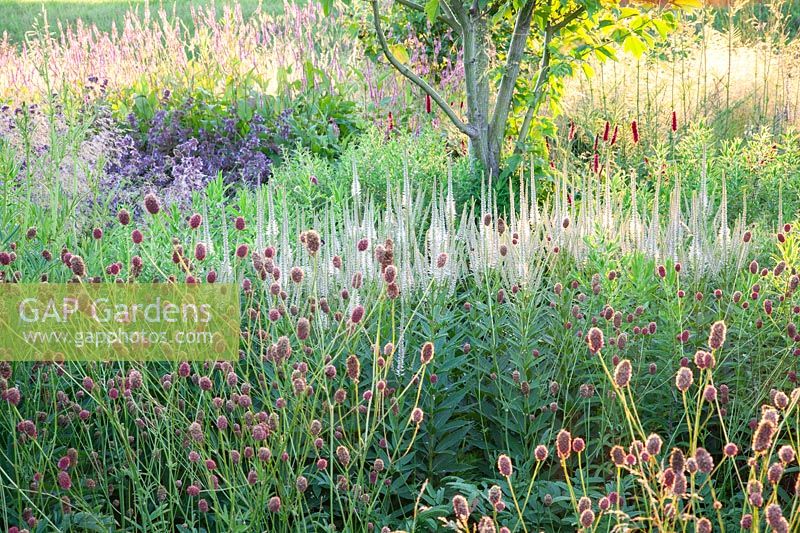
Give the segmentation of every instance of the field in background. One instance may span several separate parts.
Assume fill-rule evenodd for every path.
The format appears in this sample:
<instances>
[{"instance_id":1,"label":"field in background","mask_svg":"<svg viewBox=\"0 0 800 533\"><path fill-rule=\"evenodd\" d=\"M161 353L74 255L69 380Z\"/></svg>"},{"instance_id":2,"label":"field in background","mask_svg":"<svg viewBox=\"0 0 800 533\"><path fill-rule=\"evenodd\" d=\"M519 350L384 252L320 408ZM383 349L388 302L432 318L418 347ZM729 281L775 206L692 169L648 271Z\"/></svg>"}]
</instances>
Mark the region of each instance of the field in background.
<instances>
[{"instance_id":1,"label":"field in background","mask_svg":"<svg viewBox=\"0 0 800 533\"><path fill-rule=\"evenodd\" d=\"M41 23L44 18L42 10L46 11L48 22L52 28L59 22L73 24L79 19L89 25L95 25L102 31L110 31L114 23L119 28L127 11L132 8L142 14L148 6L153 12L162 7L171 15L175 15L188 25L192 25L191 14L192 8L215 5L219 14L225 6L240 5L244 16L249 16L260 7L265 11L271 13L281 13L283 9L283 0L242 0L236 2L229 0L78 0L0 0L0 37L6 32L11 42L22 42L27 32L31 31L35 22Z\"/></svg>"}]
</instances>

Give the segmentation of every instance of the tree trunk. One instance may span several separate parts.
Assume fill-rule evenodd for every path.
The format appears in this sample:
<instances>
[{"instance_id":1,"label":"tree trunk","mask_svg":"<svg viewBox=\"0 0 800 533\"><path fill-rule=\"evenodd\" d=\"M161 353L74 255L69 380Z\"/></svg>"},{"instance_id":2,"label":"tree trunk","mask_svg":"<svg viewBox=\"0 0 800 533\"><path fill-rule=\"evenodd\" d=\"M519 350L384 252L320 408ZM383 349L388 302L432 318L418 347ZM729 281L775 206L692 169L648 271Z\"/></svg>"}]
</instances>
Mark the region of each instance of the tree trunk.
<instances>
[{"instance_id":1,"label":"tree trunk","mask_svg":"<svg viewBox=\"0 0 800 533\"><path fill-rule=\"evenodd\" d=\"M461 25L464 48L465 86L467 98L467 116L469 124L474 127L474 132L471 136L471 157L480 162L484 172L495 177L499 174L502 136L492 135L490 124L490 108L489 59L487 47L488 38L486 21L477 10L466 8L459 2L453 2L454 11Z\"/></svg>"}]
</instances>

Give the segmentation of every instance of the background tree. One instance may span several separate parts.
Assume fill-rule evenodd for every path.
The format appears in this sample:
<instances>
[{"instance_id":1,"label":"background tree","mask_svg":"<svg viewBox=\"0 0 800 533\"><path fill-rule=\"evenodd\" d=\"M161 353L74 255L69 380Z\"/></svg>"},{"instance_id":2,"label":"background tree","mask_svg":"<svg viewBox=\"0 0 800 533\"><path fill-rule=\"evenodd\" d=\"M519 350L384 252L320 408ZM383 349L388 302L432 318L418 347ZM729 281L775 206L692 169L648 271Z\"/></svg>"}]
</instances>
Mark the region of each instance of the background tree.
<instances>
[{"instance_id":1,"label":"background tree","mask_svg":"<svg viewBox=\"0 0 800 533\"><path fill-rule=\"evenodd\" d=\"M510 151L515 155L509 162L512 168L531 140L535 123L540 136L553 131L552 123L539 111L546 100L557 113L558 98L563 88L561 81L581 67L586 75L592 75L589 58L615 59L619 47L639 57L659 36L663 37L677 25L673 7L699 6L699 0L676 0L667 5L644 4L635 6L599 0L393 0L365 0L369 3L372 30L382 53L393 67L430 97L460 132L469 138L471 155L493 176L500 175L503 154ZM463 116L425 79L408 66L408 55L401 44L389 42L384 27L386 19L397 10L424 12L429 20L441 23L429 26L431 32L452 29L463 56L465 78L466 112ZM329 10L334 0L323 0L323 5Z\"/></svg>"}]
</instances>

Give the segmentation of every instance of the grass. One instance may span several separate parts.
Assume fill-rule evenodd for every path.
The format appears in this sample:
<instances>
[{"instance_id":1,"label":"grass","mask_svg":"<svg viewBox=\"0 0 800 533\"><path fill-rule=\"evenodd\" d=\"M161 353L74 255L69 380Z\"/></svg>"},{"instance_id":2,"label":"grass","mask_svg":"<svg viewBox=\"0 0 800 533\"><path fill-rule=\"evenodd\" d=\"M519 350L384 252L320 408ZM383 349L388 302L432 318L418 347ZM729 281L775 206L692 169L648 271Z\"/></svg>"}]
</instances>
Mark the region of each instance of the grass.
<instances>
[{"instance_id":1,"label":"grass","mask_svg":"<svg viewBox=\"0 0 800 533\"><path fill-rule=\"evenodd\" d=\"M127 11L132 8L141 12L149 5L151 9L157 9L163 6L169 13L178 16L181 20L190 25L192 8L214 4L220 12L224 6L239 4L245 16L249 16L259 8L272 13L279 13L283 11L283 0L177 0L46 0L0 0L0 37L6 32L11 42L23 42L26 33L34 28L34 24L42 21L44 11L50 25L54 26L59 21L68 24L74 24L77 20L96 25L100 30L109 31L114 23L119 27Z\"/></svg>"}]
</instances>

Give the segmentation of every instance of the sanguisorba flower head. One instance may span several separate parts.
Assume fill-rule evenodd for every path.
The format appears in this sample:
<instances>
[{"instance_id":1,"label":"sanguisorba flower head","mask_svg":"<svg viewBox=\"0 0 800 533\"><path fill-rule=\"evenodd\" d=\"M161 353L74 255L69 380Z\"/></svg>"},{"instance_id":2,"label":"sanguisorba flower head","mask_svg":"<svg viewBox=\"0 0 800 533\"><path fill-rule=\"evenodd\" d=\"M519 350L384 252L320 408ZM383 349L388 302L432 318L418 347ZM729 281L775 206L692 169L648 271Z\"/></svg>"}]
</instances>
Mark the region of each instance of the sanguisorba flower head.
<instances>
[{"instance_id":1,"label":"sanguisorba flower head","mask_svg":"<svg viewBox=\"0 0 800 533\"><path fill-rule=\"evenodd\" d=\"M345 467L349 466L350 458L350 452L345 446L341 445L336 448L336 456L339 462Z\"/></svg>"},{"instance_id":2,"label":"sanguisorba flower head","mask_svg":"<svg viewBox=\"0 0 800 533\"><path fill-rule=\"evenodd\" d=\"M685 367L681 367L677 372L675 381L677 389L682 392L686 392L690 388L693 383L693 376L692 372L689 368Z\"/></svg>"},{"instance_id":3,"label":"sanguisorba flower head","mask_svg":"<svg viewBox=\"0 0 800 533\"><path fill-rule=\"evenodd\" d=\"M296 332L297 336L300 340L305 340L308 338L310 331L310 323L308 319L302 316L297 322L296 328Z\"/></svg>"},{"instance_id":4,"label":"sanguisorba flower head","mask_svg":"<svg viewBox=\"0 0 800 533\"><path fill-rule=\"evenodd\" d=\"M778 533L788 533L789 529L788 523L784 517L781 508L776 502L767 506L765 513L767 523L771 527L773 532Z\"/></svg>"},{"instance_id":5,"label":"sanguisorba flower head","mask_svg":"<svg viewBox=\"0 0 800 533\"><path fill-rule=\"evenodd\" d=\"M422 365L427 365L432 361L434 354L434 346L432 342L425 342L422 347L420 351L420 361Z\"/></svg>"},{"instance_id":6,"label":"sanguisorba flower head","mask_svg":"<svg viewBox=\"0 0 800 533\"><path fill-rule=\"evenodd\" d=\"M713 350L717 350L721 348L725 341L726 335L726 324L722 321L717 321L712 325L711 330L709 337L709 347Z\"/></svg>"},{"instance_id":7,"label":"sanguisorba flower head","mask_svg":"<svg viewBox=\"0 0 800 533\"><path fill-rule=\"evenodd\" d=\"M590 509L586 509L581 512L580 517L580 523L584 528L589 529L592 525L595 519L595 513Z\"/></svg>"},{"instance_id":8,"label":"sanguisorba flower head","mask_svg":"<svg viewBox=\"0 0 800 533\"><path fill-rule=\"evenodd\" d=\"M766 419L762 419L758 425L753 435L752 447L754 452L758 454L764 453L769 450L776 428L774 423L770 420Z\"/></svg>"},{"instance_id":9,"label":"sanguisorba flower head","mask_svg":"<svg viewBox=\"0 0 800 533\"><path fill-rule=\"evenodd\" d=\"M360 369L360 362L357 356L353 354L351 354L346 361L347 374L350 379L355 382L359 381Z\"/></svg>"},{"instance_id":10,"label":"sanguisorba flower head","mask_svg":"<svg viewBox=\"0 0 800 533\"><path fill-rule=\"evenodd\" d=\"M455 495L452 501L455 517L456 515L457 520L464 522L468 520L470 513L470 508L469 504L464 496L460 495Z\"/></svg>"},{"instance_id":11,"label":"sanguisorba flower head","mask_svg":"<svg viewBox=\"0 0 800 533\"><path fill-rule=\"evenodd\" d=\"M147 193L144 198L144 206L147 212L153 215L157 214L160 210L160 203L156 195L152 193Z\"/></svg>"},{"instance_id":12,"label":"sanguisorba flower head","mask_svg":"<svg viewBox=\"0 0 800 533\"><path fill-rule=\"evenodd\" d=\"M365 310L362 305L356 305L352 310L350 319L353 324L356 324L360 322L364 315Z\"/></svg>"},{"instance_id":13,"label":"sanguisorba flower head","mask_svg":"<svg viewBox=\"0 0 800 533\"><path fill-rule=\"evenodd\" d=\"M502 454L498 457L497 464L498 472L504 477L510 477L513 473L513 465L511 459L508 455Z\"/></svg>"},{"instance_id":14,"label":"sanguisorba flower head","mask_svg":"<svg viewBox=\"0 0 800 533\"><path fill-rule=\"evenodd\" d=\"M558 433L556 437L556 449L558 457L563 460L567 459L569 457L572 450L572 438L570 432L562 428Z\"/></svg>"},{"instance_id":15,"label":"sanguisorba flower head","mask_svg":"<svg viewBox=\"0 0 800 533\"><path fill-rule=\"evenodd\" d=\"M281 501L279 497L278 496L275 496L271 497L268 503L268 507L269 511L273 513L277 513L280 509L281 505Z\"/></svg>"},{"instance_id":16,"label":"sanguisorba flower head","mask_svg":"<svg viewBox=\"0 0 800 533\"><path fill-rule=\"evenodd\" d=\"M309 254L313 256L319 251L321 244L321 240L320 236L318 232L312 229L305 232L305 245L307 250Z\"/></svg>"},{"instance_id":17,"label":"sanguisorba flower head","mask_svg":"<svg viewBox=\"0 0 800 533\"><path fill-rule=\"evenodd\" d=\"M651 456L655 456L659 454L661 450L662 446L662 440L659 435L653 433L648 436L645 443L645 447L647 451Z\"/></svg>"},{"instance_id":18,"label":"sanguisorba flower head","mask_svg":"<svg viewBox=\"0 0 800 533\"><path fill-rule=\"evenodd\" d=\"M86 276L86 266L83 258L77 255L72 255L70 259L70 267L75 276L82 277Z\"/></svg>"},{"instance_id":19,"label":"sanguisorba flower head","mask_svg":"<svg viewBox=\"0 0 800 533\"><path fill-rule=\"evenodd\" d=\"M535 459L539 462L543 462L547 459L549 454L548 450L546 446L540 444L536 447L534 451L534 455Z\"/></svg>"},{"instance_id":20,"label":"sanguisorba flower head","mask_svg":"<svg viewBox=\"0 0 800 533\"><path fill-rule=\"evenodd\" d=\"M594 354L598 353L603 348L604 344L604 337L603 333L600 329L596 327L592 327L589 331L587 335L586 340L588 346L591 353Z\"/></svg>"},{"instance_id":21,"label":"sanguisorba flower head","mask_svg":"<svg viewBox=\"0 0 800 533\"><path fill-rule=\"evenodd\" d=\"M624 388L629 385L632 373L632 366L629 360L625 359L618 363L615 369L614 376L614 381L618 388Z\"/></svg>"}]
</instances>

